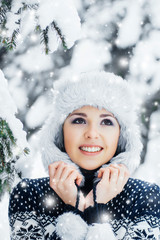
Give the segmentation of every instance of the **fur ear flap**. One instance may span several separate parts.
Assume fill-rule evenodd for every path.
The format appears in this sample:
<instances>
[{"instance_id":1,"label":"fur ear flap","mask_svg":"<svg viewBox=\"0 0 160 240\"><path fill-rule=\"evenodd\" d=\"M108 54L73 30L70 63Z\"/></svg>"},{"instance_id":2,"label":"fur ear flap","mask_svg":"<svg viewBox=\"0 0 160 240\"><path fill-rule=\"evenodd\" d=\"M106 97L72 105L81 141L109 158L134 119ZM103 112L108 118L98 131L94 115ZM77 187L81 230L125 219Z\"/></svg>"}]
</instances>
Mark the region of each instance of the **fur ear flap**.
<instances>
[{"instance_id":1,"label":"fur ear flap","mask_svg":"<svg viewBox=\"0 0 160 240\"><path fill-rule=\"evenodd\" d=\"M125 164L128 169L131 175L132 175L140 163L140 154L142 150L143 146L141 141L140 138L140 134L138 126L136 124L132 124L130 127L126 128L122 122L121 127L121 131L118 144L118 147L117 147L119 150L118 154L110 160L110 163ZM109 166L106 164L102 166L104 167Z\"/></svg>"}]
</instances>

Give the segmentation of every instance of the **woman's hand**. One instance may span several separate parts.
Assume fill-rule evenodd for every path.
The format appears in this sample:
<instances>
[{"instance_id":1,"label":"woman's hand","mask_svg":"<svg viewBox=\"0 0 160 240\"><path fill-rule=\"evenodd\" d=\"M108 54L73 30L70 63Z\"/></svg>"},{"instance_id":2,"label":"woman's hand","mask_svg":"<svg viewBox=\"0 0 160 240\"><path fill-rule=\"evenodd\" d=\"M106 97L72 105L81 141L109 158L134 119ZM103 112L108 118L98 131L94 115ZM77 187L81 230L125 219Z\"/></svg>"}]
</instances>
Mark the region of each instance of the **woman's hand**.
<instances>
[{"instance_id":1,"label":"woman's hand","mask_svg":"<svg viewBox=\"0 0 160 240\"><path fill-rule=\"evenodd\" d=\"M105 168L102 168L99 170L98 177L102 179L101 180L97 185L96 190L96 199L97 203L104 203L104 204L108 202L115 197L120 193L121 193L124 187L127 182L130 175L128 170L126 166L122 164L111 164L110 166Z\"/></svg>"},{"instance_id":2,"label":"woman's hand","mask_svg":"<svg viewBox=\"0 0 160 240\"><path fill-rule=\"evenodd\" d=\"M101 181L97 184L96 189L96 199L97 203L102 203L106 204L108 202L112 199L123 190L124 187L127 182L130 175L128 170L126 166L122 164L112 164L108 167L99 169L98 178L101 178ZM93 190L91 190L87 196L86 199L86 203L85 208L90 207L88 206L93 206Z\"/></svg>"},{"instance_id":3,"label":"woman's hand","mask_svg":"<svg viewBox=\"0 0 160 240\"><path fill-rule=\"evenodd\" d=\"M64 202L66 204L67 204L71 205L75 207L77 196L77 188L75 184L75 181L78 185L80 184L82 180L82 176L75 168L75 167L69 165L63 162L58 161L51 164L49 166L50 187L53 189ZM84 204L83 197L84 196L80 195L80 199L79 210L84 210Z\"/></svg>"}]
</instances>

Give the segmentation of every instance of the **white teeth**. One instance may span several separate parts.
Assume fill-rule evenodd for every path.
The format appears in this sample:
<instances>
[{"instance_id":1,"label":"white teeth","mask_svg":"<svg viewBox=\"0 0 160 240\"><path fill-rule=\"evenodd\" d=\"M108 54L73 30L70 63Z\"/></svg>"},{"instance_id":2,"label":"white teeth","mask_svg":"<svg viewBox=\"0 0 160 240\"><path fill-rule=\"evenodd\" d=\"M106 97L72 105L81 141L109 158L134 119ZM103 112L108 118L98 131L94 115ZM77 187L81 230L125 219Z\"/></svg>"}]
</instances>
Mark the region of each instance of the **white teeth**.
<instances>
[{"instance_id":1,"label":"white teeth","mask_svg":"<svg viewBox=\"0 0 160 240\"><path fill-rule=\"evenodd\" d=\"M80 149L84 150L82 151L93 152L97 152L101 150L103 148L97 147L80 147Z\"/></svg>"}]
</instances>

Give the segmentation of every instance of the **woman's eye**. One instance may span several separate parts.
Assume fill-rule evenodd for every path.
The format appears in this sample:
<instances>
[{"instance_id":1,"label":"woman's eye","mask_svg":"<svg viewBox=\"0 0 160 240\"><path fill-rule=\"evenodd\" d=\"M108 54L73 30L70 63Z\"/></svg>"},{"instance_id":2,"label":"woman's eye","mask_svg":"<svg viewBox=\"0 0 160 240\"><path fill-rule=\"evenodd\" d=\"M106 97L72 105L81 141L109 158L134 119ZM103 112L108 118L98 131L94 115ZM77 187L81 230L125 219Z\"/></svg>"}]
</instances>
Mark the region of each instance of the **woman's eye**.
<instances>
[{"instance_id":1,"label":"woman's eye","mask_svg":"<svg viewBox=\"0 0 160 240\"><path fill-rule=\"evenodd\" d=\"M85 123L85 120L82 118L77 118L73 120L72 123L75 124L80 124Z\"/></svg>"},{"instance_id":2,"label":"woman's eye","mask_svg":"<svg viewBox=\"0 0 160 240\"><path fill-rule=\"evenodd\" d=\"M102 125L109 125L113 125L113 122L112 121L108 119L104 119L102 122ZM105 124L103 124L103 123L104 123Z\"/></svg>"}]
</instances>

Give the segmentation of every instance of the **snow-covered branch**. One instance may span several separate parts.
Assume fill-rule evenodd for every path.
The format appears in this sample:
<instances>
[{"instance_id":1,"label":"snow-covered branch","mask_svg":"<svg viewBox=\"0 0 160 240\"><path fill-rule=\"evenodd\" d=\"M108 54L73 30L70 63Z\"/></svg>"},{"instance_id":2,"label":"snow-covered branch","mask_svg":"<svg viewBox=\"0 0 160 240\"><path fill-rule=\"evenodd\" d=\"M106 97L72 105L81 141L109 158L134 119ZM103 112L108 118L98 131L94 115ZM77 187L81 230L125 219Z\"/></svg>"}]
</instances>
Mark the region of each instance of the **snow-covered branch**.
<instances>
[{"instance_id":1,"label":"snow-covered branch","mask_svg":"<svg viewBox=\"0 0 160 240\"><path fill-rule=\"evenodd\" d=\"M27 153L29 152L28 145L26 139L26 134L23 130L23 126L21 122L16 118L15 114L17 111L17 109L8 90L8 86L7 81L4 77L4 76L1 70L0 71L0 87L1 85L0 92L0 199L2 195L6 190L10 191L11 189L11 185L12 185L16 172L20 177L20 171L19 171L15 168L15 164L17 160L23 153Z\"/></svg>"},{"instance_id":2,"label":"snow-covered branch","mask_svg":"<svg viewBox=\"0 0 160 240\"><path fill-rule=\"evenodd\" d=\"M73 46L75 41L80 38L81 30L80 18L79 17L76 9L72 1L73 0L26 0L28 1L20 0L13 0L11 6L7 6L3 0L1 6L0 12L1 34L1 42L5 44L9 49L13 49L18 44L23 43L23 40L27 37L31 30L37 34L40 34L40 40L44 45L46 53L53 52L57 49L61 42L65 50L69 49Z\"/></svg>"}]
</instances>

